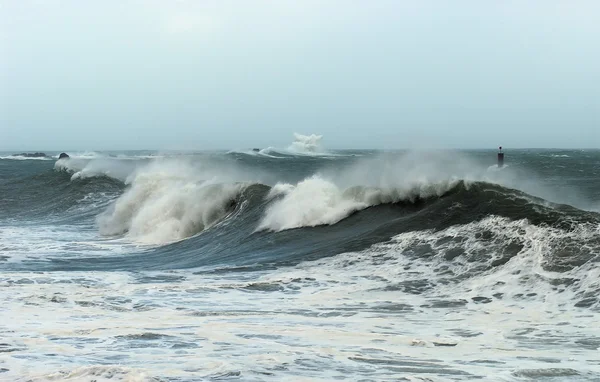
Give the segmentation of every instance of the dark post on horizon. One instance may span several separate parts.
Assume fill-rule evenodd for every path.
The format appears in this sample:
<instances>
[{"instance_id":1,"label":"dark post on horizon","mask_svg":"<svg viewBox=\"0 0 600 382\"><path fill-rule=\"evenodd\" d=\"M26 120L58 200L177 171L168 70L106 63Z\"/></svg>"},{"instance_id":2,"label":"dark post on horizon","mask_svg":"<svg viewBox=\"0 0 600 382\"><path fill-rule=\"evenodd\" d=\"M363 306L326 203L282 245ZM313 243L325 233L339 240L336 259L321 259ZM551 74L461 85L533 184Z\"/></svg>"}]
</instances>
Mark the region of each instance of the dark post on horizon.
<instances>
[{"instance_id":1,"label":"dark post on horizon","mask_svg":"<svg viewBox=\"0 0 600 382\"><path fill-rule=\"evenodd\" d=\"M502 146L500 146L499 149L499 151L497 155L498 167L503 167L504 163L504 154L502 150Z\"/></svg>"}]
</instances>

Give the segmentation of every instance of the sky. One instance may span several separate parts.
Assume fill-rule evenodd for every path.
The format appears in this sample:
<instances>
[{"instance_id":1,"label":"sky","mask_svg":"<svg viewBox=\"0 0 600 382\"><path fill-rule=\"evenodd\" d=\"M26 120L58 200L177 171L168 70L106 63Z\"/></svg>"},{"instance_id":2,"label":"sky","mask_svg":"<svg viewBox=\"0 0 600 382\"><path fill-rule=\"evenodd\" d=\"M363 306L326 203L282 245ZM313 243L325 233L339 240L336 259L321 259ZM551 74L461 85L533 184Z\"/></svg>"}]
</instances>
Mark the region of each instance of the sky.
<instances>
[{"instance_id":1,"label":"sky","mask_svg":"<svg viewBox=\"0 0 600 382\"><path fill-rule=\"evenodd\" d=\"M188 0L0 0L0 150L123 150L127 149L190 150L235 149L253 147L285 147L292 142L294 133L323 135L322 144L328 148L376 148L387 149L419 147L469 148L528 147L600 148L600 1L444 0Z\"/></svg>"}]
</instances>

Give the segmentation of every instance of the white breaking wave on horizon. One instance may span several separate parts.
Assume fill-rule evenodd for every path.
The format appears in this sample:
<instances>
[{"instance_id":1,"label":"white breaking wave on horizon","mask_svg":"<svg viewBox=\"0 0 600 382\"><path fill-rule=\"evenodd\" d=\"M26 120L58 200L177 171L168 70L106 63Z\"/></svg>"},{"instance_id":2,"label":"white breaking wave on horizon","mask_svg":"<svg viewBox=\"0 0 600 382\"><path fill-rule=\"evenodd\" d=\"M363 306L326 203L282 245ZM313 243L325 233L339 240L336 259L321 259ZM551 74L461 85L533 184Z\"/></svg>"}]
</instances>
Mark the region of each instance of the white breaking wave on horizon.
<instances>
[{"instance_id":1,"label":"white breaking wave on horizon","mask_svg":"<svg viewBox=\"0 0 600 382\"><path fill-rule=\"evenodd\" d=\"M326 157L331 157L348 156L344 154L332 152L326 149L322 143L323 135L319 135L315 134L305 135L298 133L293 133L294 141L288 146L283 148L279 147L269 146L262 148L238 150L232 150L228 153L236 153L257 156L261 156L279 159L286 159L290 156ZM357 154L353 154L350 156L354 156Z\"/></svg>"}]
</instances>

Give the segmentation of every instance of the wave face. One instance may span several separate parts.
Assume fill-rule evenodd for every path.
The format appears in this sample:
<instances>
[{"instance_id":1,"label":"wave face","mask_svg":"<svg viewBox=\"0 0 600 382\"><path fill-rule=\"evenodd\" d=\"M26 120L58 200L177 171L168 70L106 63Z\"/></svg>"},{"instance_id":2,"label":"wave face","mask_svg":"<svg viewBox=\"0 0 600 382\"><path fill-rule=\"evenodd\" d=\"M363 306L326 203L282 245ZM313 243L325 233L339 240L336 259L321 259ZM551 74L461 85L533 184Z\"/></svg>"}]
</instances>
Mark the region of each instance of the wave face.
<instances>
[{"instance_id":1,"label":"wave face","mask_svg":"<svg viewBox=\"0 0 600 382\"><path fill-rule=\"evenodd\" d=\"M85 153L58 161L0 159L0 260L3 312L9 323L1 349L11 355L0 367L13 380L50 380L63 377L85 380L103 378L160 380L176 377L214 379L242 376L258 380L307 378L324 372L330 380L348 374L384 380L401 375L429 375L442 381L502 373L506 380L545 377L593 381L594 365L589 362L600 343L593 329L600 314L600 240L599 151L520 151L507 156L507 167L496 168L493 152L401 152L381 153L314 149L321 137L298 137L306 152L272 155L258 152L198 153ZM50 338L44 348L30 343L19 332ZM44 314L46 334L22 315ZM83 346L95 353L100 366L90 366L89 360L75 350ZM182 367L177 376L168 374L166 360L177 358ZM278 349L282 358L261 358L266 349ZM24 358L41 366L33 373L22 364ZM212 353L218 353L223 364L211 364ZM441 351L445 345L453 347L452 357ZM337 349L333 359L325 349ZM264 330L264 317L272 323ZM206 368L197 370L198 359ZM397 359L400 353L414 356Z\"/></svg>"}]
</instances>

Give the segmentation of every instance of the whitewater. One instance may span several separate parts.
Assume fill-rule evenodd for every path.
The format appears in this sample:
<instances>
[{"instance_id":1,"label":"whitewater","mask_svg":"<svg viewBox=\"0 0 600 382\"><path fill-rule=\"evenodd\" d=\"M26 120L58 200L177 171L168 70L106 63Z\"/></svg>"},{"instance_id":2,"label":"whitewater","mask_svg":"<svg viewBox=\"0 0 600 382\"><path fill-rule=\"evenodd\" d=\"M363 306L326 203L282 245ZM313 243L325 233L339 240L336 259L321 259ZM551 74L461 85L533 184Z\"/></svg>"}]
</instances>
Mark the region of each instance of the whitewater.
<instances>
[{"instance_id":1,"label":"whitewater","mask_svg":"<svg viewBox=\"0 0 600 382\"><path fill-rule=\"evenodd\" d=\"M211 152L73 152L70 158L58 160L55 152L43 160L0 153L0 381L278 381L282 380L315 381L456 381L481 379L495 381L595 381L600 379L600 302L600 150L507 150L505 168L496 168L494 150L424 151L326 150L319 135L296 135L290 146Z\"/></svg>"}]
</instances>

